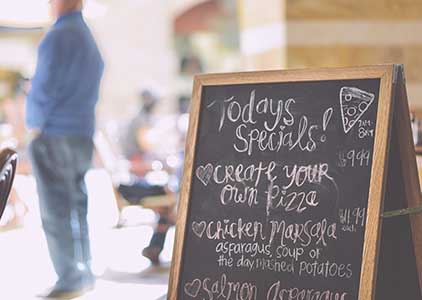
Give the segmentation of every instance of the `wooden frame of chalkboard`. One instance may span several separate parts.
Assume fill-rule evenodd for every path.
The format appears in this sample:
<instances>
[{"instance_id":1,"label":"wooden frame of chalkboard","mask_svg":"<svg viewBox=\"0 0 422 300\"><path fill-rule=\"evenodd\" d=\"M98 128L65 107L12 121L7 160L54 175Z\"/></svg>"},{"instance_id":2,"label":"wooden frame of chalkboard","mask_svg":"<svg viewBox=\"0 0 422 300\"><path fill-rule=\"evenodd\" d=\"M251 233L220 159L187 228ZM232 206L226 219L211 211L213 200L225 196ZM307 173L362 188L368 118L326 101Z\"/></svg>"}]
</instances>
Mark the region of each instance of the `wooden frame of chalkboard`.
<instances>
[{"instance_id":1,"label":"wooden frame of chalkboard","mask_svg":"<svg viewBox=\"0 0 422 300\"><path fill-rule=\"evenodd\" d=\"M187 223L191 198L191 188L194 172L195 153L199 129L202 94L204 87L213 86L300 82L363 79L380 79L379 95L376 115L377 120L376 124L370 182L366 223L364 238L363 252L360 277L359 300L375 299L378 261L382 224L383 200L385 196L392 123L393 117L395 84L399 71L399 67L395 65L371 66L347 68L331 68L308 70L270 71L199 75L195 77L194 81L189 128L186 146L184 170L180 195L175 241L168 293L168 300L183 300L179 296L180 277L183 264L189 262L183 262L184 245L187 235ZM407 147L402 155L409 155ZM410 188L414 196L415 186Z\"/></svg>"}]
</instances>

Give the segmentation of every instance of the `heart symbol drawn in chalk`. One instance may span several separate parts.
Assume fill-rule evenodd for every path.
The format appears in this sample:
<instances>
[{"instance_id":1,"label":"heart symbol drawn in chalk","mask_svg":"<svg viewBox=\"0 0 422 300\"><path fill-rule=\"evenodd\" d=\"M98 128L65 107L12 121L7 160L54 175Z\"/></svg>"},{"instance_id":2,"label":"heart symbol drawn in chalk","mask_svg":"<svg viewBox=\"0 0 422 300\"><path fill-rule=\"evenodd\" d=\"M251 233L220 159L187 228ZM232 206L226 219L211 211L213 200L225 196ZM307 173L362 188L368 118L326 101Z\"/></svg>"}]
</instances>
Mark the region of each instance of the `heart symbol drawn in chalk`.
<instances>
[{"instance_id":1,"label":"heart symbol drawn in chalk","mask_svg":"<svg viewBox=\"0 0 422 300\"><path fill-rule=\"evenodd\" d=\"M210 163L206 164L208 165L203 166L199 166L196 171L196 175L201 182L206 186L207 186L211 178L213 171L213 165Z\"/></svg>"},{"instance_id":2,"label":"heart symbol drawn in chalk","mask_svg":"<svg viewBox=\"0 0 422 300\"><path fill-rule=\"evenodd\" d=\"M184 290L187 295L192 297L195 298L198 294L201 286L201 282L199 279L195 279L190 283L186 283L184 287Z\"/></svg>"},{"instance_id":3,"label":"heart symbol drawn in chalk","mask_svg":"<svg viewBox=\"0 0 422 300\"><path fill-rule=\"evenodd\" d=\"M206 227L206 223L205 221L199 222L200 223L194 221L193 223L192 221L192 229L195 234L200 238L202 238L202 236L205 231Z\"/></svg>"}]
</instances>

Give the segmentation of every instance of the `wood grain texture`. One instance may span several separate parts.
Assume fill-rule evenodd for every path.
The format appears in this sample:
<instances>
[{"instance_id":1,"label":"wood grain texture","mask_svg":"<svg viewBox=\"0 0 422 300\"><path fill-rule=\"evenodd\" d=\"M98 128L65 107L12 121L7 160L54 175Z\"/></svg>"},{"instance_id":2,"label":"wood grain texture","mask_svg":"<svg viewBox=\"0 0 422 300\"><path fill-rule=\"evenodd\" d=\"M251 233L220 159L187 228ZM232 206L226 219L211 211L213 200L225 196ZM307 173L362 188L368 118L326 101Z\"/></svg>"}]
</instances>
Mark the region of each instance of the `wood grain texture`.
<instances>
[{"instance_id":1,"label":"wood grain texture","mask_svg":"<svg viewBox=\"0 0 422 300\"><path fill-rule=\"evenodd\" d=\"M352 45L343 45L339 44L331 45L323 45L319 44L299 46L293 46L289 45L287 48L288 58L288 68L299 68L308 67L317 68L322 66L327 67L348 66L352 66L357 64L364 65L371 63L377 64L394 63L404 64L406 67L406 78L407 82L419 83L422 82L422 60L419 53L422 53L422 43L415 44L409 45Z\"/></svg>"},{"instance_id":2,"label":"wood grain texture","mask_svg":"<svg viewBox=\"0 0 422 300\"><path fill-rule=\"evenodd\" d=\"M176 226L175 240L173 252L169 286L168 291L168 300L177 300L180 270L182 265L183 244L185 239L186 225L189 207L189 203L193 170L193 166L198 128L202 86L200 80L195 76L192 97L192 102L189 123L189 127L185 150L185 158L178 210L178 214Z\"/></svg>"},{"instance_id":3,"label":"wood grain texture","mask_svg":"<svg viewBox=\"0 0 422 300\"><path fill-rule=\"evenodd\" d=\"M390 65L379 65L377 66L367 66L347 68L330 68L308 69L286 70L261 71L255 72L226 73L224 74L213 74L199 75L198 77L204 85L220 85L239 84L260 83L283 82L313 81L324 80L338 80L357 79L380 78L393 67Z\"/></svg>"},{"instance_id":4,"label":"wood grain texture","mask_svg":"<svg viewBox=\"0 0 422 300\"><path fill-rule=\"evenodd\" d=\"M288 20L295 19L295 20L302 19L308 20L313 19L333 20L344 19L358 20L362 19L379 20L405 20L420 19L422 16L422 2L418 0L378 0L374 1L360 0L356 0L352 1L348 0L311 0L287 0L287 16Z\"/></svg>"},{"instance_id":5,"label":"wood grain texture","mask_svg":"<svg viewBox=\"0 0 422 300\"><path fill-rule=\"evenodd\" d=\"M377 117L375 141L372 168L370 187L368 201L368 209L364 244L360 285L359 296L359 300L374 300L375 298L377 269L379 248L382 226L382 220L380 217L383 210L383 202L386 182L389 147L393 108L393 74L395 66L391 65L385 69L385 73L381 77L380 95L379 96Z\"/></svg>"},{"instance_id":6,"label":"wood grain texture","mask_svg":"<svg viewBox=\"0 0 422 300\"><path fill-rule=\"evenodd\" d=\"M422 204L421 201L420 186L418 178L418 174L416 160L415 149L413 145L413 141L409 116L409 109L406 90L403 73L401 71L400 73L397 90L396 101L396 106L397 114L396 123L394 127L395 132L398 138L402 173L404 174L405 196L408 207L415 207ZM422 291L422 237L421 233L422 227L422 214L416 214L410 216L415 254L419 278L419 283Z\"/></svg>"}]
</instances>

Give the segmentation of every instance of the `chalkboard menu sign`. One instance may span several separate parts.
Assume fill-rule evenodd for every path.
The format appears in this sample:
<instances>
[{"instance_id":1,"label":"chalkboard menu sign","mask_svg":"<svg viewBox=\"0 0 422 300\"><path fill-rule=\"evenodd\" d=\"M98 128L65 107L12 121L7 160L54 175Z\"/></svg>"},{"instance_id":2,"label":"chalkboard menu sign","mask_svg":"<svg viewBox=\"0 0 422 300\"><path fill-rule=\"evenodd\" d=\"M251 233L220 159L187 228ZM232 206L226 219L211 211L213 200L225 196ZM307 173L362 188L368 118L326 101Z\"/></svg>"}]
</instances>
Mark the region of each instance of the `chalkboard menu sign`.
<instances>
[{"instance_id":1,"label":"chalkboard menu sign","mask_svg":"<svg viewBox=\"0 0 422 300\"><path fill-rule=\"evenodd\" d=\"M374 286L366 283L375 281L384 181L386 176L389 130L392 109L394 66L344 69L328 69L313 71L279 71L197 76L195 82L191 120L177 235L168 299L281 300L346 300L369 299L374 296Z\"/></svg>"}]
</instances>

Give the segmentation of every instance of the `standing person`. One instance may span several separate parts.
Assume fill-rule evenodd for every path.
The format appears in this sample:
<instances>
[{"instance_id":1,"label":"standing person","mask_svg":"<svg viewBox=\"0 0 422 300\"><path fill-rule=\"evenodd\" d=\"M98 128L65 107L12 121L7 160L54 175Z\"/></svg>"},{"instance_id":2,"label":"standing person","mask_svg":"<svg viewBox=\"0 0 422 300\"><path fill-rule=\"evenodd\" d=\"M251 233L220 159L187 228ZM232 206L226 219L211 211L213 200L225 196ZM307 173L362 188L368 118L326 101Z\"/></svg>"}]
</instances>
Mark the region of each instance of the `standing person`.
<instances>
[{"instance_id":1,"label":"standing person","mask_svg":"<svg viewBox=\"0 0 422 300\"><path fill-rule=\"evenodd\" d=\"M93 37L82 16L82 0L49 0L51 11L57 20L41 42L38 51L38 60L35 74L27 101L26 122L33 138L29 148L31 160L39 194L42 224L46 236L50 257L58 277L56 284L41 297L50 298L71 299L92 289L95 282L90 265L91 258L87 219L87 194L84 177L90 166L93 150L93 136L95 128L95 108L99 94L99 87L104 67L103 61Z\"/></svg>"}]
</instances>

